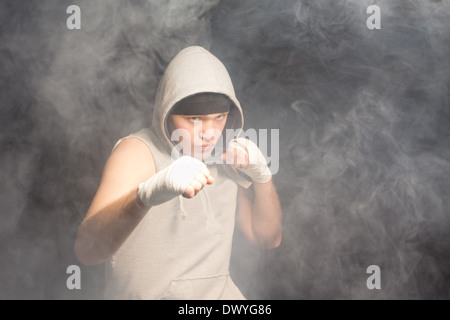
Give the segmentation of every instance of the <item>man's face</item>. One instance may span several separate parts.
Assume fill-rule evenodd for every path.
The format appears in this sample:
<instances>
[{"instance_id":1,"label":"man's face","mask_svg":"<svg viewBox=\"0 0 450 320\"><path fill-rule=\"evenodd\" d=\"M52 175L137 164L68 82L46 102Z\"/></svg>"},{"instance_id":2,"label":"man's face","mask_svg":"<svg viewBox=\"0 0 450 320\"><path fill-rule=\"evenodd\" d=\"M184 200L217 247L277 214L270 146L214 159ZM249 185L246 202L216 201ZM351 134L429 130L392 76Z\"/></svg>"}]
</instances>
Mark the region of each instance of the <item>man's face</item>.
<instances>
[{"instance_id":1,"label":"man's face","mask_svg":"<svg viewBox=\"0 0 450 320\"><path fill-rule=\"evenodd\" d=\"M181 129L183 139L182 140L186 142L186 138L190 141L190 149L191 153L190 156L198 158L199 160L203 160L209 157L215 146L219 140L226 124L229 111L225 113L219 113L203 115L171 115L169 118L169 128L171 135L176 129ZM188 146L184 144L185 152Z\"/></svg>"}]
</instances>

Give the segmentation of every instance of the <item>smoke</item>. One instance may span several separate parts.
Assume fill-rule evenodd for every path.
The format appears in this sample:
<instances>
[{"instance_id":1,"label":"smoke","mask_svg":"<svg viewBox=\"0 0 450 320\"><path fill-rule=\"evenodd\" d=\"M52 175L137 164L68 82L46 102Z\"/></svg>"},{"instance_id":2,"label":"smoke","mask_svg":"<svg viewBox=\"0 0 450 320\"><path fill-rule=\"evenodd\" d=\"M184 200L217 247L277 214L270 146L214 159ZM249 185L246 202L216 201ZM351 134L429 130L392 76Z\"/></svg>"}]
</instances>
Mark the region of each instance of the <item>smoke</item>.
<instances>
[{"instance_id":1,"label":"smoke","mask_svg":"<svg viewBox=\"0 0 450 320\"><path fill-rule=\"evenodd\" d=\"M245 108L248 126L280 128L280 172L275 178L284 210L284 239L281 248L272 252L263 253L254 265L241 265L250 269L242 279L248 282L247 296L266 298L381 298L448 298L449 234L448 189L449 155L449 49L448 2L388 1L245 1L223 1L213 19L213 46L232 67L232 72L241 84L238 94ZM366 26L366 8L373 3L379 5L382 12L382 30L369 30ZM369 291L366 286L366 270L371 264L381 267L382 290Z\"/></svg>"},{"instance_id":2,"label":"smoke","mask_svg":"<svg viewBox=\"0 0 450 320\"><path fill-rule=\"evenodd\" d=\"M73 254L73 242L77 227L86 212L98 185L103 166L113 146L118 139L150 124L153 102L159 79L169 61L184 47L196 44L209 48L211 41L208 12L218 1L163 2L159 1L65 1L48 0L44 1L4 1L0 4L1 20L0 52L2 124L1 131L2 152L1 156L2 198L1 251L3 255L0 277L2 285L0 297L11 298L102 298L103 268L82 268L82 290L70 292L66 287L67 266L78 263ZM81 30L68 30L66 8L74 3L81 8Z\"/></svg>"},{"instance_id":3,"label":"smoke","mask_svg":"<svg viewBox=\"0 0 450 320\"><path fill-rule=\"evenodd\" d=\"M287 0L167 1L145 0L121 1L4 1L0 2L0 138L1 144L0 165L2 214L0 228L2 262L0 266L0 298L101 298L103 267L82 268L82 291L69 291L66 287L66 266L78 263L73 255L72 245L77 226L83 217L97 188L103 166L115 142L121 137L148 125L158 82L168 62L181 49L190 45L202 45L221 58L229 70L245 113L247 128L280 129L280 169L274 178L282 203L284 218L283 244L276 250L262 251L245 242L240 233L236 235L232 264L232 276L248 298L287 299L350 299L449 298L450 234L449 212L450 168L449 90L450 84L450 3L446 1L401 1ZM373 3L381 7L381 30L368 30L366 8ZM66 9L71 3L81 7L81 30L68 30ZM380 265L382 290L368 290L366 269L371 265Z\"/></svg>"}]
</instances>

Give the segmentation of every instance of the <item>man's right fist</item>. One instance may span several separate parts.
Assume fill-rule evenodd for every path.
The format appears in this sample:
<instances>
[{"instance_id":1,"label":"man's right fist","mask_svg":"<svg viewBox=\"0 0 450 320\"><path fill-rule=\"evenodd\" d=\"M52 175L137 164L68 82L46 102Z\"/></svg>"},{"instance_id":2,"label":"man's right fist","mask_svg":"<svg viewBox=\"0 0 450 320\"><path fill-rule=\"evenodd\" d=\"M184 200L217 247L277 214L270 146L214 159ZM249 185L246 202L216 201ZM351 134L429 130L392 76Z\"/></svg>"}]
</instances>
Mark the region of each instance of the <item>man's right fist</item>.
<instances>
[{"instance_id":1,"label":"man's right fist","mask_svg":"<svg viewBox=\"0 0 450 320\"><path fill-rule=\"evenodd\" d=\"M194 178L185 190L183 194L184 197L189 198L193 198L204 186L208 184L212 184L214 181L213 177L210 174L209 170L206 167L200 171Z\"/></svg>"},{"instance_id":2,"label":"man's right fist","mask_svg":"<svg viewBox=\"0 0 450 320\"><path fill-rule=\"evenodd\" d=\"M148 180L139 185L138 194L141 201L148 206L155 206L171 200L177 196L182 195L187 198L192 198L207 184L213 184L213 178L209 175L209 171L204 163L192 157L184 156L175 161L169 166L158 172Z\"/></svg>"}]
</instances>

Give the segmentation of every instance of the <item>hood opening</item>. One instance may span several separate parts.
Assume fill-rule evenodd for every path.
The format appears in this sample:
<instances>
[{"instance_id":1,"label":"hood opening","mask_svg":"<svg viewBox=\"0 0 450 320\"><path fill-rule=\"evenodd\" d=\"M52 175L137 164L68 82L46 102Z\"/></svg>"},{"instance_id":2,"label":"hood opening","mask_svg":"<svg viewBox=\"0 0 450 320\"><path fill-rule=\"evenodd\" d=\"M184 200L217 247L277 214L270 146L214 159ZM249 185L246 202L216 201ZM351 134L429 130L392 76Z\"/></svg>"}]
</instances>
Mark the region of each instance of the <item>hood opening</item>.
<instances>
[{"instance_id":1,"label":"hood opening","mask_svg":"<svg viewBox=\"0 0 450 320\"><path fill-rule=\"evenodd\" d=\"M229 112L226 124L222 133L224 140L224 147L232 139L236 136L229 137L225 135L227 129L240 130L242 127L242 121L241 112L232 100L227 96L223 94L210 92L205 92L192 95L181 100L171 107L164 120L164 132L167 138L170 140L171 134L169 127L169 117L174 114L197 115L205 115L209 114ZM203 101L197 105L194 101L198 98L207 98L201 100L210 100L210 104ZM223 109L226 104L228 106L227 110ZM187 108L191 108L193 110L188 110Z\"/></svg>"},{"instance_id":2,"label":"hood opening","mask_svg":"<svg viewBox=\"0 0 450 320\"><path fill-rule=\"evenodd\" d=\"M156 96L154 108L152 126L157 137L162 141L169 152L171 151L174 145L170 139L168 124L168 118L172 109L185 99L201 94L214 94L225 98L230 104L230 111L225 129L234 129L237 135L242 130L244 123L243 113L239 102L235 95L235 93L231 79L223 63L207 50L198 46L193 46L181 50L172 60L169 64L159 84ZM230 140L231 137L226 136L226 140Z\"/></svg>"}]
</instances>

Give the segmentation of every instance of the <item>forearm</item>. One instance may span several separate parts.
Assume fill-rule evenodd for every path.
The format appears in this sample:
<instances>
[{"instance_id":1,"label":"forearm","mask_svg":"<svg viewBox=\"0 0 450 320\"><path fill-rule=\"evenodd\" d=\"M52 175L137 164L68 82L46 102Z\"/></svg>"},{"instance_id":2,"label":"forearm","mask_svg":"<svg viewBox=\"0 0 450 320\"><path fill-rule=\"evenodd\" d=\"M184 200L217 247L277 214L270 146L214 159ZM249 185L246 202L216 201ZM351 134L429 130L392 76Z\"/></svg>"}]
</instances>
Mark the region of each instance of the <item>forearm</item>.
<instances>
[{"instance_id":1,"label":"forearm","mask_svg":"<svg viewBox=\"0 0 450 320\"><path fill-rule=\"evenodd\" d=\"M149 209L149 207L144 206L138 197L136 188L98 212L87 217L80 225L75 243L75 252L78 258L83 264L90 265L94 265L102 263L113 255L133 231Z\"/></svg>"},{"instance_id":2,"label":"forearm","mask_svg":"<svg viewBox=\"0 0 450 320\"><path fill-rule=\"evenodd\" d=\"M254 195L252 213L252 226L255 237L264 247L273 248L280 246L282 235L281 225L282 213L281 207L275 187L271 179L268 183L253 183L254 187Z\"/></svg>"}]
</instances>

